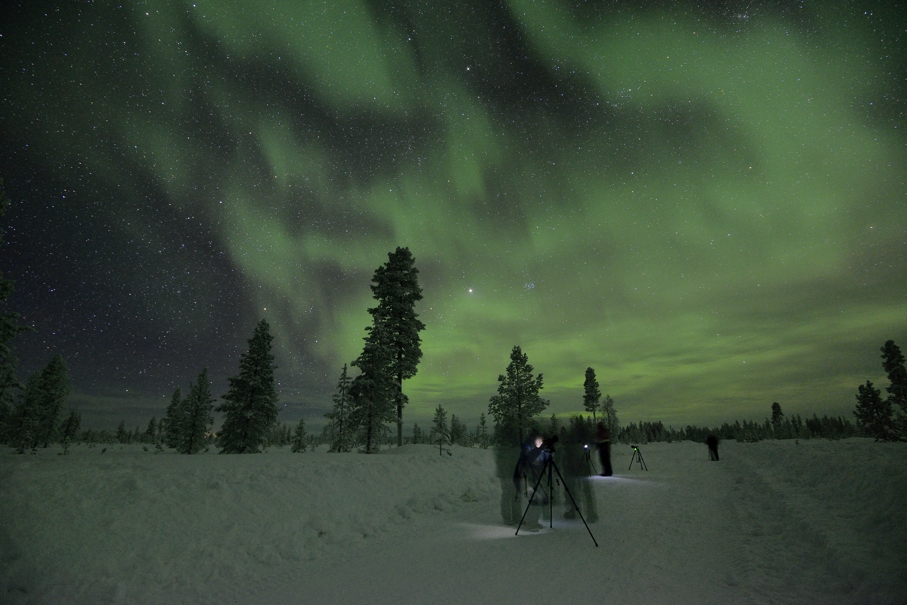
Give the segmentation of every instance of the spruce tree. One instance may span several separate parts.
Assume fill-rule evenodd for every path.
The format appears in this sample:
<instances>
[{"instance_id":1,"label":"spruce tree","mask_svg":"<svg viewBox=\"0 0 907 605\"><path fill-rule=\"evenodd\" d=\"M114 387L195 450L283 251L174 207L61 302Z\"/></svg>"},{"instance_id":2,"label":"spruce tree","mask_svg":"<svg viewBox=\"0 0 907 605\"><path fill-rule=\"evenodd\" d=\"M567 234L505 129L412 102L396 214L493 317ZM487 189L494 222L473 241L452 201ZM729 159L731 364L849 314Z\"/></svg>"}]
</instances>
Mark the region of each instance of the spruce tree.
<instances>
[{"instance_id":1,"label":"spruce tree","mask_svg":"<svg viewBox=\"0 0 907 605\"><path fill-rule=\"evenodd\" d=\"M419 424L414 423L412 431L412 439L411 443L416 444L422 443L422 429L417 425Z\"/></svg>"},{"instance_id":2,"label":"spruce tree","mask_svg":"<svg viewBox=\"0 0 907 605\"><path fill-rule=\"evenodd\" d=\"M883 367L890 382L886 390L889 394L888 399L894 411L894 405L898 405L899 411L896 429L902 439L907 437L907 369L905 369L905 358L900 349L893 341L889 339L882 348Z\"/></svg>"},{"instance_id":3,"label":"spruce tree","mask_svg":"<svg viewBox=\"0 0 907 605\"><path fill-rule=\"evenodd\" d=\"M447 424L446 417L447 413L439 403L435 411L431 433L431 440L439 443L439 455L443 454L443 445L450 443L450 433Z\"/></svg>"},{"instance_id":4,"label":"spruce tree","mask_svg":"<svg viewBox=\"0 0 907 605\"><path fill-rule=\"evenodd\" d=\"M60 420L66 398L70 391L69 382L65 363L61 355L56 355L41 373L41 398L38 429L38 439L45 448L56 438Z\"/></svg>"},{"instance_id":5,"label":"spruce tree","mask_svg":"<svg viewBox=\"0 0 907 605\"><path fill-rule=\"evenodd\" d=\"M518 444L522 444L525 431L530 427L533 418L541 413L549 405L548 401L541 398L539 394L543 387L543 377L540 372L537 377L533 375L533 366L528 363L528 356L523 354L519 346L514 346L510 357L511 361L506 370L506 375L498 375L498 394L490 398L489 412L501 427L501 431L512 439L518 439Z\"/></svg>"},{"instance_id":6,"label":"spruce tree","mask_svg":"<svg viewBox=\"0 0 907 605\"><path fill-rule=\"evenodd\" d=\"M882 400L880 391L874 387L871 381L867 380L865 384L858 387L857 404L854 413L856 417L858 426L869 436L874 437L876 441L890 439L892 432L893 425L892 414L892 408L890 399ZM811 421L807 420L807 425Z\"/></svg>"},{"instance_id":7,"label":"spruce tree","mask_svg":"<svg viewBox=\"0 0 907 605\"><path fill-rule=\"evenodd\" d=\"M196 385L190 384L190 393L182 403L182 424L178 441L178 452L186 454L195 454L205 448L207 435L213 423L212 411L215 400L211 395L210 384L207 377L206 367L198 376Z\"/></svg>"},{"instance_id":8,"label":"spruce tree","mask_svg":"<svg viewBox=\"0 0 907 605\"><path fill-rule=\"evenodd\" d=\"M178 449L181 439L181 434L183 423L183 416L184 408L180 389L177 387L172 396L171 401L166 410L164 419L161 421L164 438L164 443L168 448Z\"/></svg>"},{"instance_id":9,"label":"spruce tree","mask_svg":"<svg viewBox=\"0 0 907 605\"><path fill-rule=\"evenodd\" d=\"M395 396L398 392L392 375L387 372L390 362L391 350L385 346L387 334L380 319L376 315L376 324L369 329L362 354L351 364L359 369L361 373L350 384L350 394L352 405L349 417L350 426L358 431L366 453L372 453L385 429L386 423L393 422L395 418L394 410Z\"/></svg>"},{"instance_id":10,"label":"spruce tree","mask_svg":"<svg viewBox=\"0 0 907 605\"><path fill-rule=\"evenodd\" d=\"M599 386L594 369L588 366L585 373L583 403L585 411L591 412L593 416L594 421L596 417L596 413L600 408L599 402L601 397Z\"/></svg>"},{"instance_id":11,"label":"spruce tree","mask_svg":"<svg viewBox=\"0 0 907 605\"><path fill-rule=\"evenodd\" d=\"M486 449L489 447L489 441L487 431L487 422L485 414L481 412L479 422L476 428L476 441L481 448Z\"/></svg>"},{"instance_id":12,"label":"spruce tree","mask_svg":"<svg viewBox=\"0 0 907 605\"><path fill-rule=\"evenodd\" d=\"M330 452L351 452L353 442L349 417L352 405L350 390L352 381L348 374L348 366L344 364L335 392L332 397L333 405L332 411L325 414L331 423L332 431Z\"/></svg>"},{"instance_id":13,"label":"spruce tree","mask_svg":"<svg viewBox=\"0 0 907 605\"><path fill-rule=\"evenodd\" d=\"M382 324L386 331L386 338L380 343L389 349L387 371L392 378L395 387L392 393L396 411L398 434L398 446L403 446L402 412L406 399L402 391L402 383L416 374L418 364L422 356L420 333L425 327L415 311L415 303L422 299L421 289L418 283L418 271L413 257L408 248L398 248L390 254L387 263L376 270L372 280L371 290L378 303L377 307L368 310L373 317L374 325Z\"/></svg>"},{"instance_id":14,"label":"spruce tree","mask_svg":"<svg viewBox=\"0 0 907 605\"><path fill-rule=\"evenodd\" d=\"M13 435L12 443L19 453L23 453L25 449L35 450L38 446L48 447L49 443L57 438L58 434L60 419L66 397L69 392L69 384L65 364L61 356L56 355L41 373L34 373L28 379L25 391L12 414L11 428Z\"/></svg>"},{"instance_id":15,"label":"spruce tree","mask_svg":"<svg viewBox=\"0 0 907 605\"><path fill-rule=\"evenodd\" d=\"M306 441L306 431L304 418L300 418L299 422L296 427L291 444L291 451L294 453L305 453L307 448Z\"/></svg>"},{"instance_id":16,"label":"spruce tree","mask_svg":"<svg viewBox=\"0 0 907 605\"><path fill-rule=\"evenodd\" d=\"M784 437L783 431L784 421L784 415L780 405L778 402L774 402L771 407L772 414L771 417L771 422L772 430L776 439L780 439Z\"/></svg>"},{"instance_id":17,"label":"spruce tree","mask_svg":"<svg viewBox=\"0 0 907 605\"><path fill-rule=\"evenodd\" d=\"M278 396L275 387L273 357L271 350L273 337L269 334L269 324L263 318L257 326L253 335L248 342L249 347L247 352L241 356L239 374L228 379L230 386L227 394L223 396L224 402L216 410L225 414L224 421L217 440L222 454L258 453L264 443L271 425L275 422L278 414L277 401Z\"/></svg>"},{"instance_id":18,"label":"spruce tree","mask_svg":"<svg viewBox=\"0 0 907 605\"><path fill-rule=\"evenodd\" d=\"M156 417L152 417L149 423L143 436L143 441L146 443L153 444L156 442L156 438L158 427L158 423Z\"/></svg>"},{"instance_id":19,"label":"spruce tree","mask_svg":"<svg viewBox=\"0 0 907 605\"><path fill-rule=\"evenodd\" d=\"M10 312L0 314L0 443L6 442L11 439L17 440L18 436L13 434L17 430L12 426L17 422L16 415L13 410L17 405L17 398L24 386L17 378L18 360L9 342L20 332L33 330L19 322L19 314ZM14 290L14 282L6 278L0 271L0 305L5 303ZM4 216L9 205L9 201L4 194L2 187L3 182L0 178L0 219ZM3 242L2 231L0 231L0 246Z\"/></svg>"},{"instance_id":20,"label":"spruce tree","mask_svg":"<svg viewBox=\"0 0 907 605\"><path fill-rule=\"evenodd\" d=\"M34 453L40 440L41 406L43 395L42 389L43 383L41 374L36 372L28 377L25 389L21 395L15 409L12 414L11 433L11 445L16 448L17 453L22 454L27 449Z\"/></svg>"}]
</instances>

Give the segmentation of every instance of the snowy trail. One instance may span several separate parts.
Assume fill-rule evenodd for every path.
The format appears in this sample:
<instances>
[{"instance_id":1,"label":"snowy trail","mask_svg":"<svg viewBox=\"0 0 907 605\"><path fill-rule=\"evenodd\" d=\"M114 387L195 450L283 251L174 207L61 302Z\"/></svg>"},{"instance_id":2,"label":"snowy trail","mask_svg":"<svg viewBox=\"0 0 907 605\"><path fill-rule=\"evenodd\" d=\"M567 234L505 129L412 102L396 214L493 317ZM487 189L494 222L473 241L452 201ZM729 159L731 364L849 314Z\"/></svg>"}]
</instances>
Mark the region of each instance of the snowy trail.
<instances>
[{"instance_id":1,"label":"snowy trail","mask_svg":"<svg viewBox=\"0 0 907 605\"><path fill-rule=\"evenodd\" d=\"M477 503L423 524L418 530L384 540L367 551L324 558L287 571L281 584L237 596L235 603L264 602L278 604L328 602L427 603L463 603L465 596L474 603L575 602L607 600L626 604L662 602L734 603L735 562L721 546L729 528L726 499L709 497L726 480L720 469L704 460L700 445L672 447L672 457L647 460L652 471L626 470L630 454L614 455L618 474L611 478L593 478L598 521L589 526L600 546L596 548L581 520L564 521L564 504L555 504L555 528L533 533L503 525L497 511ZM333 576L337 582L323 582Z\"/></svg>"}]
</instances>

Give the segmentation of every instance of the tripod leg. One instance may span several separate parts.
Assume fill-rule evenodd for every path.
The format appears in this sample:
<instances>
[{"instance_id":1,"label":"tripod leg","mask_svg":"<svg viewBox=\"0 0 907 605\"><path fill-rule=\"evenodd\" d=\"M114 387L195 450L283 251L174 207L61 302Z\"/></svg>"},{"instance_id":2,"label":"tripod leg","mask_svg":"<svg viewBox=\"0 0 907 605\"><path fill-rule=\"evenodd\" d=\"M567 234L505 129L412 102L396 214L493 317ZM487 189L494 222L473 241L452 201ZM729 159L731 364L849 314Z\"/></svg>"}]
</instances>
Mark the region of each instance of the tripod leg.
<instances>
[{"instance_id":1,"label":"tripod leg","mask_svg":"<svg viewBox=\"0 0 907 605\"><path fill-rule=\"evenodd\" d=\"M580 509L562 476L556 464L552 460L552 465L563 485L566 493L569 497L586 528L596 547L599 546L587 523L580 510Z\"/></svg>"},{"instance_id":2,"label":"tripod leg","mask_svg":"<svg viewBox=\"0 0 907 605\"><path fill-rule=\"evenodd\" d=\"M629 467L628 465L628 470L630 470L635 459L637 451L635 449L631 457L631 461Z\"/></svg>"},{"instance_id":3,"label":"tripod leg","mask_svg":"<svg viewBox=\"0 0 907 605\"><path fill-rule=\"evenodd\" d=\"M547 466L550 461L550 458L546 463L538 477L531 496L530 497L519 524L515 533L517 535L526 517L534 499L538 491L539 486L541 482L545 475L545 471Z\"/></svg>"}]
</instances>

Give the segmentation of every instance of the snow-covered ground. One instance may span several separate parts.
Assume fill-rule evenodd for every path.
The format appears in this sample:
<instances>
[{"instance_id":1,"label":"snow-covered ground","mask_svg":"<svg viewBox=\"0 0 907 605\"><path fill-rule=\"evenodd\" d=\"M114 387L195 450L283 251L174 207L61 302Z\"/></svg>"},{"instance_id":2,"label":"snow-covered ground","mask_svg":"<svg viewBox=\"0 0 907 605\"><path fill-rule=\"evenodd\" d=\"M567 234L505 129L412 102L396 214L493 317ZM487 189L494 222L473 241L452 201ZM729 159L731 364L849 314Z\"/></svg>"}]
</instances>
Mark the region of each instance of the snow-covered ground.
<instances>
[{"instance_id":1,"label":"snow-covered ground","mask_svg":"<svg viewBox=\"0 0 907 605\"><path fill-rule=\"evenodd\" d=\"M453 448L450 457L431 446L407 446L373 455L312 453L292 454L286 449L245 456L155 454L138 446L74 447L68 457L48 448L33 456L0 451L0 604L202 603L278 604L303 603L723 603L907 603L907 445L853 439L721 444L721 462L708 462L706 446L689 442L640 446L649 472L630 465L631 448L617 445L613 454L616 477L588 479L590 492L577 498L599 548L579 519L565 520L563 504L555 504L554 528L532 532L502 523L500 487L493 450Z\"/></svg>"}]
</instances>

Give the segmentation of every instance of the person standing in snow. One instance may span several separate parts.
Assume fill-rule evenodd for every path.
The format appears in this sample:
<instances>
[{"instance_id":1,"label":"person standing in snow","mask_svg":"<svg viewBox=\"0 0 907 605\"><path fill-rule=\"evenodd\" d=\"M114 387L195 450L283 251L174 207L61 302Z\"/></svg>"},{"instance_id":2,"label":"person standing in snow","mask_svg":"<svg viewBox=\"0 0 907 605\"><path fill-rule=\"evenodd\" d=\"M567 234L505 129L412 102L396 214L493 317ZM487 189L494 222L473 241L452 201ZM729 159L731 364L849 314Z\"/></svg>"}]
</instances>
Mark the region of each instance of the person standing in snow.
<instances>
[{"instance_id":1,"label":"person standing in snow","mask_svg":"<svg viewBox=\"0 0 907 605\"><path fill-rule=\"evenodd\" d=\"M605 426L603 422L598 422L596 429L596 437L602 469L601 476L612 476L613 472L610 455L611 437L609 429Z\"/></svg>"},{"instance_id":2,"label":"person standing in snow","mask_svg":"<svg viewBox=\"0 0 907 605\"><path fill-rule=\"evenodd\" d=\"M519 460L513 471L513 482L515 489L515 499L520 510L520 514L516 520L518 524L523 514L522 501L522 495L524 491L522 486L524 479L526 483L525 494L534 506L547 505L547 500L543 485L539 484L539 488L542 493L533 498L533 494L529 490L534 487L538 481L548 455L543 448L544 439L541 435L537 434L529 438L522 446ZM540 530L539 515L540 509L529 505L524 524L528 530Z\"/></svg>"},{"instance_id":3,"label":"person standing in snow","mask_svg":"<svg viewBox=\"0 0 907 605\"><path fill-rule=\"evenodd\" d=\"M718 446L719 440L715 435L709 434L707 437L706 441L709 451L709 461L719 461L718 450Z\"/></svg>"}]
</instances>

